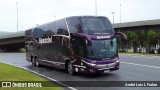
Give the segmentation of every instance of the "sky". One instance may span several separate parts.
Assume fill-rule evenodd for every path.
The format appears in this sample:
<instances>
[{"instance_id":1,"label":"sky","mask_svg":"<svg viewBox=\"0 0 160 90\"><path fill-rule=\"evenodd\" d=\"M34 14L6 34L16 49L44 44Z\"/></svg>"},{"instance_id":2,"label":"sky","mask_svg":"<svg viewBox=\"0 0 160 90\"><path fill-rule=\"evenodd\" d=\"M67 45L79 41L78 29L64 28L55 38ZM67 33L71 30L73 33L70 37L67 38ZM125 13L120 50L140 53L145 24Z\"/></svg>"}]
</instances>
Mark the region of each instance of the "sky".
<instances>
[{"instance_id":1,"label":"sky","mask_svg":"<svg viewBox=\"0 0 160 90\"><path fill-rule=\"evenodd\" d=\"M96 15L96 11L95 6L98 6L97 7L97 15L100 16L104 16L108 17L111 22L113 23L113 14L110 12L115 12L114 15L114 23L127 22L132 22L136 21L149 20L160 19L160 14L159 10L160 6L160 0L0 0L0 31L13 32L17 32L17 7L18 9L18 31L23 31L36 26L38 24L40 25L49 22L70 16L91 15ZM97 4L95 5L95 1L97 1ZM120 13L121 10L121 15Z\"/></svg>"}]
</instances>

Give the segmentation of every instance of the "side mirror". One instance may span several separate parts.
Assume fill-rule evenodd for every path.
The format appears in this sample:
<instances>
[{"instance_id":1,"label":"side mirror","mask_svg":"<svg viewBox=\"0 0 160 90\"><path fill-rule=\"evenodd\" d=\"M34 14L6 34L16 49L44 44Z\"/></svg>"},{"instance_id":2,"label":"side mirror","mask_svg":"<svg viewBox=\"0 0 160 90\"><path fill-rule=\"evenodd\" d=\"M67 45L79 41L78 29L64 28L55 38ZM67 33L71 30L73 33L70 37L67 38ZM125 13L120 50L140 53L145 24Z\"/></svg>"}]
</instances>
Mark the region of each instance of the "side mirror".
<instances>
[{"instance_id":1,"label":"side mirror","mask_svg":"<svg viewBox=\"0 0 160 90\"><path fill-rule=\"evenodd\" d=\"M92 46L92 42L90 37L86 35L87 43L88 41L88 46Z\"/></svg>"},{"instance_id":2,"label":"side mirror","mask_svg":"<svg viewBox=\"0 0 160 90\"><path fill-rule=\"evenodd\" d=\"M127 35L121 32L116 32L115 34L123 36L124 40L127 41L128 40Z\"/></svg>"}]
</instances>

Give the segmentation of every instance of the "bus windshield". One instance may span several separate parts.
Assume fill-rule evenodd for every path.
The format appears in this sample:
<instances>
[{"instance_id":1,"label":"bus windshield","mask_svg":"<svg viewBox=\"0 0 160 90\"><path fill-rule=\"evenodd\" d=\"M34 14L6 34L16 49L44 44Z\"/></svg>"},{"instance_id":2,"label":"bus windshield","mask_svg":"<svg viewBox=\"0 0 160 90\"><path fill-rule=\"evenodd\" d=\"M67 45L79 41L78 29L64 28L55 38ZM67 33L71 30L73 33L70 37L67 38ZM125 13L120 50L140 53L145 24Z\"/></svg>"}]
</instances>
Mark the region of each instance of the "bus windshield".
<instances>
[{"instance_id":1,"label":"bus windshield","mask_svg":"<svg viewBox=\"0 0 160 90\"><path fill-rule=\"evenodd\" d=\"M88 46L88 58L93 59L102 59L111 58L117 55L117 47L116 38L115 38L111 40L92 40L92 46Z\"/></svg>"},{"instance_id":2,"label":"bus windshield","mask_svg":"<svg viewBox=\"0 0 160 90\"><path fill-rule=\"evenodd\" d=\"M111 24L109 20L105 17L95 17L97 18L93 17L83 17L82 19L83 29L84 33L90 34L101 33L113 33L113 29Z\"/></svg>"}]
</instances>

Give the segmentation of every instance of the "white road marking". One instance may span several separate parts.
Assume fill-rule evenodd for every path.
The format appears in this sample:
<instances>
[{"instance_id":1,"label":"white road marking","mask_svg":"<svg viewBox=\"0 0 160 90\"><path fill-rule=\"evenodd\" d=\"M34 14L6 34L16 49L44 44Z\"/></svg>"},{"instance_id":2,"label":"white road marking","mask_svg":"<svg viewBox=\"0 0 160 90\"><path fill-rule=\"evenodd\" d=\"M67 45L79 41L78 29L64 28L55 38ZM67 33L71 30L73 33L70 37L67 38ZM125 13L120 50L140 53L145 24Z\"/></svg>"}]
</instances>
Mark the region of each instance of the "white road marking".
<instances>
[{"instance_id":1,"label":"white road marking","mask_svg":"<svg viewBox=\"0 0 160 90\"><path fill-rule=\"evenodd\" d=\"M155 68L160 68L160 67L147 65L139 64L133 63L123 62L119 62L121 63L133 65L146 67Z\"/></svg>"},{"instance_id":2,"label":"white road marking","mask_svg":"<svg viewBox=\"0 0 160 90\"><path fill-rule=\"evenodd\" d=\"M126 56L130 56L134 58L134 57L138 57L151 58L160 58L160 56L150 56L137 54L121 54L119 55Z\"/></svg>"},{"instance_id":3,"label":"white road marking","mask_svg":"<svg viewBox=\"0 0 160 90\"><path fill-rule=\"evenodd\" d=\"M55 82L57 82L59 84L63 85L63 86L68 87L69 89L71 89L71 90L78 90L76 88L73 88L74 87L69 86L58 81L59 80L54 79L34 71L33 71L24 67L18 66L9 63L3 62L2 63L8 64L28 71L36 74L43 77ZM1 61L0 61L1 62Z\"/></svg>"},{"instance_id":4,"label":"white road marking","mask_svg":"<svg viewBox=\"0 0 160 90\"><path fill-rule=\"evenodd\" d=\"M134 55L131 57L142 57L139 55Z\"/></svg>"},{"instance_id":5,"label":"white road marking","mask_svg":"<svg viewBox=\"0 0 160 90\"><path fill-rule=\"evenodd\" d=\"M141 55L142 57L146 55Z\"/></svg>"},{"instance_id":6,"label":"white road marking","mask_svg":"<svg viewBox=\"0 0 160 90\"><path fill-rule=\"evenodd\" d=\"M148 58L155 58L153 57L145 57Z\"/></svg>"},{"instance_id":7,"label":"white road marking","mask_svg":"<svg viewBox=\"0 0 160 90\"><path fill-rule=\"evenodd\" d=\"M149 56L147 57L154 58L160 58L159 56Z\"/></svg>"}]
</instances>

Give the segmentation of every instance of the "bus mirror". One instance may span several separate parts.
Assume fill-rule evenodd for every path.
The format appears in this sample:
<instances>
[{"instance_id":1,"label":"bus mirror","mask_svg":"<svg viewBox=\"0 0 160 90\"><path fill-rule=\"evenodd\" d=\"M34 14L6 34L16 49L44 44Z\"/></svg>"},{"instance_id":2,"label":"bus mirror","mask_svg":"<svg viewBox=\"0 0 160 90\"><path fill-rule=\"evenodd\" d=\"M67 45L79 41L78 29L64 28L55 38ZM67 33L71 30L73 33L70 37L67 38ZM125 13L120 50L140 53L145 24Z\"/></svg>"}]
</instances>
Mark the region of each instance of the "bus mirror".
<instances>
[{"instance_id":1,"label":"bus mirror","mask_svg":"<svg viewBox=\"0 0 160 90\"><path fill-rule=\"evenodd\" d=\"M92 46L92 42L87 40L88 44L88 46Z\"/></svg>"},{"instance_id":2,"label":"bus mirror","mask_svg":"<svg viewBox=\"0 0 160 90\"><path fill-rule=\"evenodd\" d=\"M117 32L114 34L118 35L122 35L125 40L128 40L127 35L121 32Z\"/></svg>"},{"instance_id":3,"label":"bus mirror","mask_svg":"<svg viewBox=\"0 0 160 90\"><path fill-rule=\"evenodd\" d=\"M87 35L85 35L85 36L87 40L88 46L92 46L92 42L91 38Z\"/></svg>"},{"instance_id":4,"label":"bus mirror","mask_svg":"<svg viewBox=\"0 0 160 90\"><path fill-rule=\"evenodd\" d=\"M86 45L91 46L92 46L92 42L87 39L86 40Z\"/></svg>"}]
</instances>

